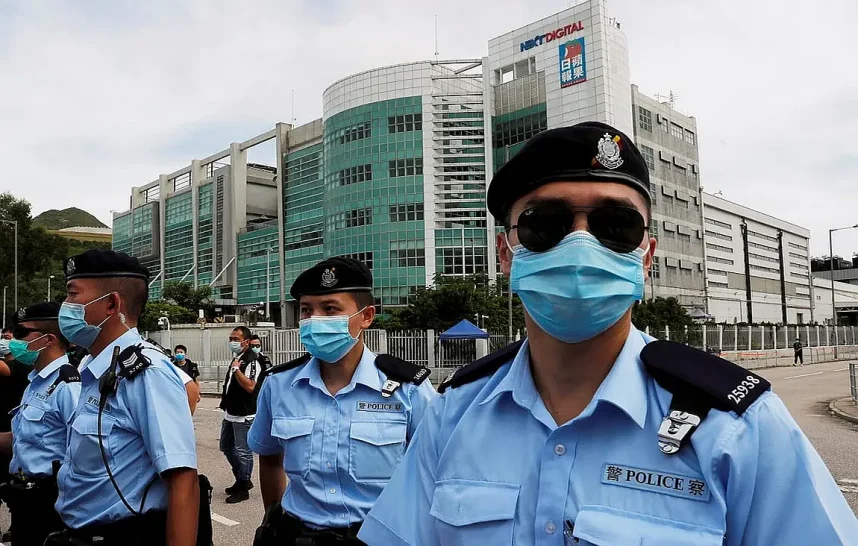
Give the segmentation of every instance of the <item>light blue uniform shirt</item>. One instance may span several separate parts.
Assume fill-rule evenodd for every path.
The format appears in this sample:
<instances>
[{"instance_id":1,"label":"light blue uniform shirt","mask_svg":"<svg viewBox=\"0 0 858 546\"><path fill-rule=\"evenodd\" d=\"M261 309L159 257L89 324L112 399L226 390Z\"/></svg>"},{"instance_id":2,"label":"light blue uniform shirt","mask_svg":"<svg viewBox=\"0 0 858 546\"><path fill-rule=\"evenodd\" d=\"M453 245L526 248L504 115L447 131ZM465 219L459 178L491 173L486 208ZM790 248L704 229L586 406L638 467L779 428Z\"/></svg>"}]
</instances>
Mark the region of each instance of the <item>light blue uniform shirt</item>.
<instances>
[{"instance_id":1,"label":"light blue uniform shirt","mask_svg":"<svg viewBox=\"0 0 858 546\"><path fill-rule=\"evenodd\" d=\"M20 470L28 477L49 477L53 475L52 465L53 461L64 461L68 438L67 430L78 401L82 385L78 382L65 383L61 381L51 390L59 375L61 366L69 364L68 356L64 355L49 364L39 372L31 371L28 377L30 382L23 394L22 402L12 420L13 446L13 456L9 468L10 474L18 474Z\"/></svg>"},{"instance_id":2,"label":"light blue uniform shirt","mask_svg":"<svg viewBox=\"0 0 858 546\"><path fill-rule=\"evenodd\" d=\"M371 546L423 545L631 545L685 546L756 545L833 545L858 543L858 523L826 467L777 396L767 391L741 416L712 409L691 439L691 444L672 456L660 452L656 435L673 396L655 383L638 358L648 339L633 328L618 359L582 414L558 428L533 384L527 346L492 376L448 391L431 406L402 464L370 513L358 537Z\"/></svg>"},{"instance_id":3,"label":"light blue uniform shirt","mask_svg":"<svg viewBox=\"0 0 858 546\"><path fill-rule=\"evenodd\" d=\"M152 364L131 380L119 378L117 393L109 398L102 417L102 439L110 468L123 494L134 509L139 512L144 491L151 482L143 511L166 510L168 499L166 484L156 475L175 468L196 468L195 435L184 384L166 355L154 349L148 349L143 351ZM131 517L108 478L99 447L97 421L99 401L99 379L109 368L114 346L124 348L144 342L136 330L130 330L118 338L96 357L83 362L81 366L82 392L71 426L68 451L58 477L59 493L56 509L68 527L77 528L96 523L102 524Z\"/></svg>"},{"instance_id":4,"label":"light blue uniform shirt","mask_svg":"<svg viewBox=\"0 0 858 546\"><path fill-rule=\"evenodd\" d=\"M303 366L271 375L264 381L258 400L257 414L248 436L248 444L253 451L261 455L275 455L284 452L283 465L290 482L280 503L286 512L315 527L340 528L363 521L400 461L429 403L437 394L428 379L418 386L405 382L388 398L382 397L382 386L388 377L375 366L375 354L365 348L351 382L334 396L329 393L320 375L319 361L314 357Z\"/></svg>"}]
</instances>

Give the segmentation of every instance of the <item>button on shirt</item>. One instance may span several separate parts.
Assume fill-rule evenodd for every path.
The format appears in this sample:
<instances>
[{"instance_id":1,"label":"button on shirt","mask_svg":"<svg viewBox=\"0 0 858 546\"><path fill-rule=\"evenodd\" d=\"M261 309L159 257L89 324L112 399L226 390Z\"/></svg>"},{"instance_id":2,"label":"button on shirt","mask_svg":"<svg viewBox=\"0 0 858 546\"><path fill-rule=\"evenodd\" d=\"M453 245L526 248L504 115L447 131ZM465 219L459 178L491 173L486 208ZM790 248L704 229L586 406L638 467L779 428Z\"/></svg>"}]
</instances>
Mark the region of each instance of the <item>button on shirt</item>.
<instances>
[{"instance_id":1,"label":"button on shirt","mask_svg":"<svg viewBox=\"0 0 858 546\"><path fill-rule=\"evenodd\" d=\"M301 367L271 375L264 381L259 397L256 417L248 435L248 444L253 451L261 455L284 454L283 465L290 481L281 502L285 511L312 526L326 528L344 527L362 521L400 462L407 446L423 416L428 403L436 394L428 380L417 386L406 382L388 398L382 397L382 386L388 377L375 366L375 354L365 349L351 382L334 396L329 393L321 378L319 362L315 357Z\"/></svg>"},{"instance_id":2,"label":"button on shirt","mask_svg":"<svg viewBox=\"0 0 858 546\"><path fill-rule=\"evenodd\" d=\"M578 417L558 427L537 393L530 370L528 347L525 343L515 358L490 377L450 390L432 404L403 461L362 526L358 537L369 545L511 545L657 544L671 546L848 544L858 535L858 524L827 468L776 395L766 391L741 417L712 409L691 440L691 445L674 455L664 455L657 446L657 432L673 396L655 383L640 362L639 353L649 340L633 328L621 353L587 407Z\"/></svg>"},{"instance_id":3,"label":"button on shirt","mask_svg":"<svg viewBox=\"0 0 858 546\"><path fill-rule=\"evenodd\" d=\"M109 397L103 413L101 437L110 467L120 489L132 507L139 511L144 492L152 482L143 511L166 509L168 497L165 483L155 477L168 470L178 468L196 468L195 436L185 389L176 369L166 355L148 347L142 353L151 360L151 365L131 380L119 378L116 394ZM101 455L98 439L99 380L110 366L114 346L124 348L144 342L136 330L130 330L113 342L95 358L89 359L81 365L81 395L71 426L68 450L58 477L59 495L56 508L66 525L77 528L96 523L102 524L132 516L120 499L109 479Z\"/></svg>"},{"instance_id":4,"label":"button on shirt","mask_svg":"<svg viewBox=\"0 0 858 546\"><path fill-rule=\"evenodd\" d=\"M53 476L52 461L64 461L68 437L67 430L78 401L82 385L78 382L65 383L61 381L53 387L60 373L61 366L68 364L68 357L64 355L49 364L39 372L31 371L29 375L30 383L24 392L21 405L16 411L12 420L13 444L13 457L9 468L10 474L18 474L21 470L28 478Z\"/></svg>"}]
</instances>

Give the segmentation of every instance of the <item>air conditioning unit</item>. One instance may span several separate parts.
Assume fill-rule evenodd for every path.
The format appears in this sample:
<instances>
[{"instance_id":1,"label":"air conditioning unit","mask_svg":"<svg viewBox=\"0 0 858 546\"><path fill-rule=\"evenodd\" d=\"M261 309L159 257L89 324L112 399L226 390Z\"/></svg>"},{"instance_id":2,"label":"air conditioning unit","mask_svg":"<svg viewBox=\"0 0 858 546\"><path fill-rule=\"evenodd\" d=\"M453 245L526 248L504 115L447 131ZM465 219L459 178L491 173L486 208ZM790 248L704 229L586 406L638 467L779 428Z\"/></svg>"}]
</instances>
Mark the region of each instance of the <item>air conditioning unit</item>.
<instances>
[{"instance_id":1,"label":"air conditioning unit","mask_svg":"<svg viewBox=\"0 0 858 546\"><path fill-rule=\"evenodd\" d=\"M224 322L227 323L235 323L242 322L239 316L237 315L224 315Z\"/></svg>"}]
</instances>

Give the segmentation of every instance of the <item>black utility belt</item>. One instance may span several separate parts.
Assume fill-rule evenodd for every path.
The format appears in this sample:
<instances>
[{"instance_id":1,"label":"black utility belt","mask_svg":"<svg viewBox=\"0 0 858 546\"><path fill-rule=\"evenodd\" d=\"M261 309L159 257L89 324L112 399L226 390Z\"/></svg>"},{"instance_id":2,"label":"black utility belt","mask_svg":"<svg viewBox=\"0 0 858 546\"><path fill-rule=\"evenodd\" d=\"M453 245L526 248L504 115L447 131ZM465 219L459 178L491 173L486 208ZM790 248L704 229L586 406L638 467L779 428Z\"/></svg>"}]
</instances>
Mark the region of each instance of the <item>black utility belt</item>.
<instances>
[{"instance_id":1,"label":"black utility belt","mask_svg":"<svg viewBox=\"0 0 858 546\"><path fill-rule=\"evenodd\" d=\"M130 537L142 535L154 537L164 537L160 540L166 540L167 511L150 511L140 515L127 518L105 524L93 524L77 529L67 529L62 533L69 537L91 544L105 543L109 544L121 540L128 541Z\"/></svg>"},{"instance_id":2,"label":"black utility belt","mask_svg":"<svg viewBox=\"0 0 858 546\"><path fill-rule=\"evenodd\" d=\"M19 494L25 494L29 492L57 490L57 480L53 477L36 477L32 478L13 475L10 481L0 484L0 491L4 495L8 494L12 495Z\"/></svg>"},{"instance_id":3,"label":"black utility belt","mask_svg":"<svg viewBox=\"0 0 858 546\"><path fill-rule=\"evenodd\" d=\"M348 527L338 528L334 528L314 529L309 527L300 520L289 514L285 513L280 522L280 528L288 533L297 537L316 538L331 538L343 540L352 540L356 539L361 526L359 522Z\"/></svg>"}]
</instances>

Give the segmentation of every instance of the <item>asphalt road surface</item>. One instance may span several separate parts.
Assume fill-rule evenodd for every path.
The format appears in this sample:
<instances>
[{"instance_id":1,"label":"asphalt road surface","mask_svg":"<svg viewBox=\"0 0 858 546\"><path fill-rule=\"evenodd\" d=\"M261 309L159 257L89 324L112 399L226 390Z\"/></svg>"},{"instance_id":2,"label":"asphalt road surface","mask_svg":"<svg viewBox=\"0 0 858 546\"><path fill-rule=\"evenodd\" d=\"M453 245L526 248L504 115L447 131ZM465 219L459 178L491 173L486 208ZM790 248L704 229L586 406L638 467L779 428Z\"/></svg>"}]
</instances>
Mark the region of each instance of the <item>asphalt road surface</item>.
<instances>
[{"instance_id":1,"label":"asphalt road surface","mask_svg":"<svg viewBox=\"0 0 858 546\"><path fill-rule=\"evenodd\" d=\"M844 361L798 367L768 369L757 372L772 382L774 390L780 395L799 424L829 467L854 512L858 513L858 425L850 424L828 414L828 403L833 399L849 395L848 366ZM248 501L234 505L226 505L224 488L234 482L227 462L218 449L218 441L223 414L216 409L218 399L204 398L198 408L195 419L200 472L207 475L214 485L212 508L215 545L250 545L255 530L262 518L263 511L258 481L258 465L254 470L254 488ZM0 528L8 527L8 516L4 509L0 515Z\"/></svg>"}]
</instances>

